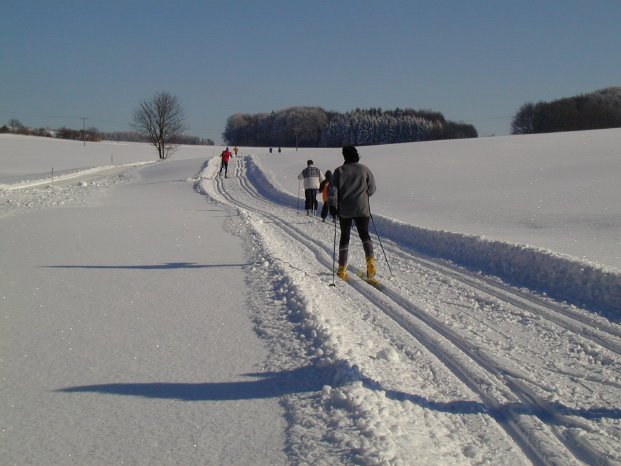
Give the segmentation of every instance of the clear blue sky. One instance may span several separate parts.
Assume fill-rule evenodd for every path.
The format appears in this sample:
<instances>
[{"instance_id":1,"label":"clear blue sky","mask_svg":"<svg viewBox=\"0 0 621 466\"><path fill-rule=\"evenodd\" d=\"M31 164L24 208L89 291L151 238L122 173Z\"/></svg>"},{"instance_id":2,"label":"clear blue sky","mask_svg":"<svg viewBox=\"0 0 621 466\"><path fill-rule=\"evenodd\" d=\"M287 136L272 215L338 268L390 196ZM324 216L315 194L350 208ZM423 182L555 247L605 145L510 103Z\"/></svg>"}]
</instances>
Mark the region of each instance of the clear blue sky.
<instances>
[{"instance_id":1,"label":"clear blue sky","mask_svg":"<svg viewBox=\"0 0 621 466\"><path fill-rule=\"evenodd\" d=\"M228 117L237 112L249 113L268 112L298 105L317 106L340 112L367 107L431 109L442 112L447 119L474 124L481 136L509 134L510 119L524 102L548 101L621 84L621 0L426 0L198 1L118 0L94 1L5 0L0 9L0 124L14 117L29 126L82 128L82 117L88 117L86 124L104 131L127 130L137 103L162 89L181 98L192 135L212 138L219 144Z\"/></svg>"}]
</instances>

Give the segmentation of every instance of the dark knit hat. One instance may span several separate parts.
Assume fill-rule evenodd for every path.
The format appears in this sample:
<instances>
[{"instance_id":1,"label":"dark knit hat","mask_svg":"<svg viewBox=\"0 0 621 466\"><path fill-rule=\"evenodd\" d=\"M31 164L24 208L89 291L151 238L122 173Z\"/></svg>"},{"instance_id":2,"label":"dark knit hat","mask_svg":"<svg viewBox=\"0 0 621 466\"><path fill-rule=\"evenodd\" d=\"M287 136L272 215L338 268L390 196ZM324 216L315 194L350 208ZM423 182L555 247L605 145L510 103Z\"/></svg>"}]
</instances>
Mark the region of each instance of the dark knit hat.
<instances>
[{"instance_id":1,"label":"dark knit hat","mask_svg":"<svg viewBox=\"0 0 621 466\"><path fill-rule=\"evenodd\" d=\"M342 153L345 160L345 163L354 163L359 161L359 156L357 150L354 146L350 145L342 147Z\"/></svg>"},{"instance_id":2,"label":"dark knit hat","mask_svg":"<svg viewBox=\"0 0 621 466\"><path fill-rule=\"evenodd\" d=\"M313 165L313 160L307 160L307 166Z\"/></svg>"}]
</instances>

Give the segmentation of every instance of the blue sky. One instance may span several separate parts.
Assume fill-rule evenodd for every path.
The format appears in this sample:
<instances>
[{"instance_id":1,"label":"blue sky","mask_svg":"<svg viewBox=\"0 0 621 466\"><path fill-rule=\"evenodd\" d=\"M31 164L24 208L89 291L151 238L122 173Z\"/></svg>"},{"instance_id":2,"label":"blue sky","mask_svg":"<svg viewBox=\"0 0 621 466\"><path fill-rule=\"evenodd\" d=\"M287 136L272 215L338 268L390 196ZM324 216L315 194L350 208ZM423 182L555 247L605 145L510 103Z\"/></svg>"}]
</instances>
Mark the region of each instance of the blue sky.
<instances>
[{"instance_id":1,"label":"blue sky","mask_svg":"<svg viewBox=\"0 0 621 466\"><path fill-rule=\"evenodd\" d=\"M127 130L137 103L161 90L180 97L192 135L211 138L219 143L228 117L237 112L249 113L268 112L298 105L318 106L340 112L367 107L429 109L442 112L447 119L474 124L481 136L509 134L510 119L524 102L548 101L621 84L621 0L567 1L442 0L184 1L143 0L69 1L6 0L0 10L0 124L17 117L25 125L81 128L81 117L88 117L87 124L103 131Z\"/></svg>"}]
</instances>

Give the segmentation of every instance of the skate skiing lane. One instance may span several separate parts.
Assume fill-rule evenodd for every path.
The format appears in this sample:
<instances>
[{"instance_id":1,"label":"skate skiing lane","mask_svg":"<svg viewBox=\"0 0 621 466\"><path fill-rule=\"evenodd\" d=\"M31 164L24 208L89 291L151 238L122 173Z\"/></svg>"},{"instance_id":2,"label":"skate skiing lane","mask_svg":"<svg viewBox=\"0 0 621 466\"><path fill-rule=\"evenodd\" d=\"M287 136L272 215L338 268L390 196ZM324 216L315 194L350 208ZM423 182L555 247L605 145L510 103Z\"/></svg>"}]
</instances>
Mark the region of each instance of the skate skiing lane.
<instances>
[{"instance_id":1,"label":"skate skiing lane","mask_svg":"<svg viewBox=\"0 0 621 466\"><path fill-rule=\"evenodd\" d=\"M229 213L224 209L207 206L204 198L196 195L186 180L195 173L197 161L189 159L152 165L141 170L139 179L106 192L93 203L77 207L37 210L2 219L2 301L3 315L2 332L3 410L3 459L10 464L87 464L91 463L172 464L251 464L258 456L276 464L284 464L284 422L275 385L261 375L265 350L246 314L244 271L245 261L239 241L222 230ZM226 238L226 248L213 238Z\"/></svg>"}]
</instances>

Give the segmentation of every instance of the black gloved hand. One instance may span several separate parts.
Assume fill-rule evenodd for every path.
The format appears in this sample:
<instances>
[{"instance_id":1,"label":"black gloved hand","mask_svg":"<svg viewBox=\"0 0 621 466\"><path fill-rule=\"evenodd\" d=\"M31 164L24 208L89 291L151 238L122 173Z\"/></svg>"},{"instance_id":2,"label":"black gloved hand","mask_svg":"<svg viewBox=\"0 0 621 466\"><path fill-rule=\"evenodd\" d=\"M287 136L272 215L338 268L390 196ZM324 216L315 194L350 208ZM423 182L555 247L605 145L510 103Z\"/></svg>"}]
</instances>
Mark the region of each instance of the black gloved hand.
<instances>
[{"instance_id":1,"label":"black gloved hand","mask_svg":"<svg viewBox=\"0 0 621 466\"><path fill-rule=\"evenodd\" d=\"M332 216L336 218L338 215L338 210L336 206L332 205L329 206L329 211Z\"/></svg>"}]
</instances>

